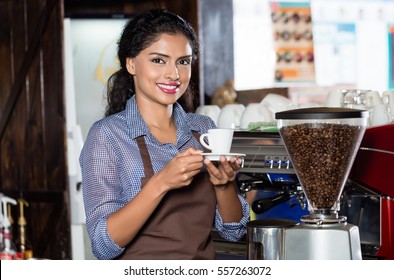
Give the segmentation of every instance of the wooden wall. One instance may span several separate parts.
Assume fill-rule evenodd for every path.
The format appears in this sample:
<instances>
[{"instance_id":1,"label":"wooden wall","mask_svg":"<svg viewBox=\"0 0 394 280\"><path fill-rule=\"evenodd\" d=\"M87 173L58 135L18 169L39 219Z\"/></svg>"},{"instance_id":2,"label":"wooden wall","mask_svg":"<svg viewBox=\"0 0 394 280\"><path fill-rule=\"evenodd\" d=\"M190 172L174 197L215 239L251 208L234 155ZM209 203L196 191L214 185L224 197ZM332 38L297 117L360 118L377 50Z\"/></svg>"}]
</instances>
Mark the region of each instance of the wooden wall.
<instances>
[{"instance_id":1,"label":"wooden wall","mask_svg":"<svg viewBox=\"0 0 394 280\"><path fill-rule=\"evenodd\" d=\"M58 0L0 0L0 104L0 192L15 198L24 197L31 205L25 210L28 223L27 233L34 246L34 256L41 258L58 259L67 259L71 258L67 176L64 94L63 67L63 2ZM18 208L14 206L12 212L16 224L18 215ZM14 234L18 231L14 227Z\"/></svg>"}]
</instances>

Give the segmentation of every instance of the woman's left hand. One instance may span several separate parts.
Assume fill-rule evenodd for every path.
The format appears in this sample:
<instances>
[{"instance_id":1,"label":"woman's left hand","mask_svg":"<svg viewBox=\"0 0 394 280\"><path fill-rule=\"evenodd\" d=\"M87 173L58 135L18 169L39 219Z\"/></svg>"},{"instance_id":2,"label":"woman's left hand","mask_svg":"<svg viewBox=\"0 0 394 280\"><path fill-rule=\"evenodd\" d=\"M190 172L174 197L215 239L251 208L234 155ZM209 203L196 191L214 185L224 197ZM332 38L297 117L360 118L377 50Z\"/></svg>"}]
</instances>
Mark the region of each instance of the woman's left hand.
<instances>
[{"instance_id":1,"label":"woman's left hand","mask_svg":"<svg viewBox=\"0 0 394 280\"><path fill-rule=\"evenodd\" d=\"M229 182L234 181L236 175L240 169L241 159L237 158L232 158L228 161L225 156L221 156L217 167L214 163L207 159L204 159L204 164L206 165L210 178L211 183L215 186L221 186L225 185Z\"/></svg>"}]
</instances>

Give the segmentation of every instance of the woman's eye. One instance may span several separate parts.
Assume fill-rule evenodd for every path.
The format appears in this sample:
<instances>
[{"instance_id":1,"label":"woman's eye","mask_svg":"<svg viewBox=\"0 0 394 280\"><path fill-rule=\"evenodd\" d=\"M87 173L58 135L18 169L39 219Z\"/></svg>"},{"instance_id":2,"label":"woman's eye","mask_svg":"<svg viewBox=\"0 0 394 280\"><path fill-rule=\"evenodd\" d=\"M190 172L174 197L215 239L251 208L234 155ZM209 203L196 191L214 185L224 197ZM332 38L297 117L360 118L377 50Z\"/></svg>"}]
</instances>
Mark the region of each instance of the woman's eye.
<instances>
[{"instance_id":1,"label":"woman's eye","mask_svg":"<svg viewBox=\"0 0 394 280\"><path fill-rule=\"evenodd\" d=\"M151 60L153 61L151 62L155 63L159 63L160 64L161 63L162 64L165 62L161 59L159 58L155 58Z\"/></svg>"},{"instance_id":2,"label":"woman's eye","mask_svg":"<svg viewBox=\"0 0 394 280\"><path fill-rule=\"evenodd\" d=\"M188 65L192 62L188 59L183 59L179 61L179 64L184 65Z\"/></svg>"}]
</instances>

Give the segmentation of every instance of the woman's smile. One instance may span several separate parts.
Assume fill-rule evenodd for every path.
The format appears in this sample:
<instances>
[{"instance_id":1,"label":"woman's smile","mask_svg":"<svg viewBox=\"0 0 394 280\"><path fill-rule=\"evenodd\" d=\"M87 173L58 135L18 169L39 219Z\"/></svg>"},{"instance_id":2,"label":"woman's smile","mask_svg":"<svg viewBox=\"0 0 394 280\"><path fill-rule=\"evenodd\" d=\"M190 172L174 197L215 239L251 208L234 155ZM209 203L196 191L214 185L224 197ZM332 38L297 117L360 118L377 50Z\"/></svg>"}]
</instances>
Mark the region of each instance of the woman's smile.
<instances>
[{"instance_id":1,"label":"woman's smile","mask_svg":"<svg viewBox=\"0 0 394 280\"><path fill-rule=\"evenodd\" d=\"M157 83L158 88L167 94L175 94L179 89L180 83Z\"/></svg>"}]
</instances>

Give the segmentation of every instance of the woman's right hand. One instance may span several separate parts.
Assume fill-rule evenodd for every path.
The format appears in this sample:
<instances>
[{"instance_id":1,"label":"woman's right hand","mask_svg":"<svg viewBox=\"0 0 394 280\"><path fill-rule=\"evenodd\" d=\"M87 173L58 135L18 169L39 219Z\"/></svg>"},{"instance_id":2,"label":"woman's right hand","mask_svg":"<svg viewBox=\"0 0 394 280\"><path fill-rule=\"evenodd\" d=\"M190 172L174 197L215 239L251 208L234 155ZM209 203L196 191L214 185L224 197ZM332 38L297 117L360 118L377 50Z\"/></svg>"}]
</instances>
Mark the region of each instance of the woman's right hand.
<instances>
[{"instance_id":1,"label":"woman's right hand","mask_svg":"<svg viewBox=\"0 0 394 280\"><path fill-rule=\"evenodd\" d=\"M201 155L202 151L191 147L180 153L175 157L158 173L155 176L159 183L164 189L166 191L173 189L181 188L189 185L192 181L194 176L198 174L201 170L203 163L204 157Z\"/></svg>"},{"instance_id":2,"label":"woman's right hand","mask_svg":"<svg viewBox=\"0 0 394 280\"><path fill-rule=\"evenodd\" d=\"M190 184L194 176L199 173L203 165L203 159L202 152L193 148L190 148L180 153L175 157L159 172L154 175L134 198L122 208L110 215L107 221L107 227L110 237L121 247L126 246L136 236L147 220L159 204L161 200L169 190L184 187ZM131 224L129 221L133 221Z\"/></svg>"}]
</instances>

